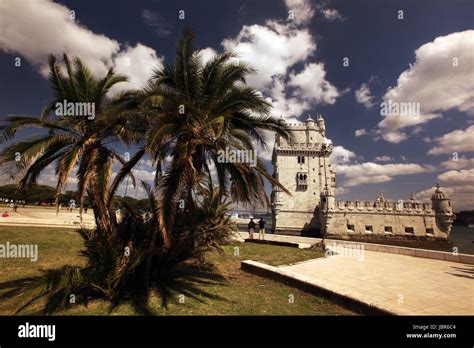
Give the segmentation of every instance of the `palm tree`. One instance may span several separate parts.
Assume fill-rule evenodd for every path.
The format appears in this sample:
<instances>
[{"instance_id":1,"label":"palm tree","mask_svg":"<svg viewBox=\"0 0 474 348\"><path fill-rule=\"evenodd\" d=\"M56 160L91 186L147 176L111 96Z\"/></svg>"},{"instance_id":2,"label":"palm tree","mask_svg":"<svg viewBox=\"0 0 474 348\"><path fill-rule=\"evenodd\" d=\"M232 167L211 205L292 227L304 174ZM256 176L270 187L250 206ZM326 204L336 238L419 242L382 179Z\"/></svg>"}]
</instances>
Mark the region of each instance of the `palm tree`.
<instances>
[{"instance_id":1,"label":"palm tree","mask_svg":"<svg viewBox=\"0 0 474 348\"><path fill-rule=\"evenodd\" d=\"M0 164L13 161L16 151L22 154L21 168L25 171L19 185L21 189L34 182L45 167L55 161L58 176L57 193L58 197L73 169L77 167L79 197L88 195L95 213L97 228L91 231L81 231L85 246L83 254L88 260L86 267L67 266L60 270L52 271L36 279L26 279L3 285L3 288L17 288L7 294L14 295L31 286L36 286L40 291L26 306L43 296L49 296L47 311L67 305L64 294L81 293L85 301L94 296L105 298L115 304L127 298L135 299L140 306L144 305L150 291L155 288L165 299L170 294L169 287L179 285L190 291L190 284L181 282L180 268L189 266L189 261L202 261L206 252L221 247L229 238L235 226L226 215L228 208L226 199L252 205L269 203L264 184L264 179L288 192L266 169L260 157L253 164L222 160L220 154L228 150L254 152L258 147L267 148L266 132L275 132L288 139L289 132L285 125L268 116L270 107L258 91L246 86L246 77L255 71L248 65L239 61L233 52L225 52L204 63L193 45L195 35L187 30L179 42L174 64L155 71L147 86L143 90L123 93L113 100L105 96L114 84L126 80L111 70L104 79L96 80L77 57L74 61L74 69L70 68L69 60L64 56L67 73L65 78L54 58L50 59L50 80L55 93L53 101L40 118L10 117L1 135L8 141L20 127L37 126L46 130L49 134L12 145L0 153ZM146 153L154 163L156 173L153 186L142 182L150 202L151 213L143 217L125 205L123 218L117 223L113 209L113 197L120 183L130 172ZM77 117L49 117L57 101L95 102L96 116L93 122ZM140 145L139 150L126 163L109 144L120 140L128 145ZM110 185L111 166L115 159L123 165ZM134 252L124 257L125 246ZM198 273L186 273L195 278Z\"/></svg>"},{"instance_id":2,"label":"palm tree","mask_svg":"<svg viewBox=\"0 0 474 348\"><path fill-rule=\"evenodd\" d=\"M79 58L74 58L72 66L67 55L64 55L65 75L53 54L49 58L49 79L53 94L52 100L45 108L39 117L19 116L8 116L5 125L0 127L1 132L0 140L9 141L14 137L18 129L28 127L39 127L43 131L41 136L34 136L7 147L0 153L0 165L10 162L15 164L21 174L18 186L18 190L26 190L30 185L35 183L43 170L49 165L55 163L57 176L56 195L56 203L59 209L59 197L73 171L77 167L78 193L82 211L82 205L85 194L89 196L95 214L96 224L113 235L114 231L115 215L110 212L110 202L114 191L127 172L123 171L116 177L110 191L108 185L114 159L125 165L125 160L111 147L106 145L118 140L127 144L136 141L135 127L130 126L127 112L133 103L129 93L123 93L112 99L106 95L114 85L128 80L126 76L115 74L111 68L105 77L97 80ZM93 105L95 109L94 119L77 114L69 115L57 115L57 105L65 103L89 103L81 105ZM14 161L18 154L22 155L20 161Z\"/></svg>"},{"instance_id":3,"label":"palm tree","mask_svg":"<svg viewBox=\"0 0 474 348\"><path fill-rule=\"evenodd\" d=\"M250 153L254 152L259 144L263 148L267 147L266 131L275 132L288 139L289 133L285 126L275 119L268 116L271 106L264 99L259 92L246 85L246 76L255 72L248 64L239 61L233 52L225 52L203 63L198 50L194 49L194 34L186 30L177 46L177 52L174 64L156 70L148 85L142 92L142 113L148 117L150 129L147 133L144 147L157 164L157 173L162 172L158 185L158 198L159 224L163 238L168 241L174 222L178 203L181 199L192 217L195 209L195 196L203 180L216 181L221 193L228 192L234 201L252 205L269 203L264 184L264 179L286 191L267 171L262 160L258 158L255 166L244 163L235 163L219 160L219 153L228 149ZM167 155L170 162L163 162Z\"/></svg>"}]
</instances>

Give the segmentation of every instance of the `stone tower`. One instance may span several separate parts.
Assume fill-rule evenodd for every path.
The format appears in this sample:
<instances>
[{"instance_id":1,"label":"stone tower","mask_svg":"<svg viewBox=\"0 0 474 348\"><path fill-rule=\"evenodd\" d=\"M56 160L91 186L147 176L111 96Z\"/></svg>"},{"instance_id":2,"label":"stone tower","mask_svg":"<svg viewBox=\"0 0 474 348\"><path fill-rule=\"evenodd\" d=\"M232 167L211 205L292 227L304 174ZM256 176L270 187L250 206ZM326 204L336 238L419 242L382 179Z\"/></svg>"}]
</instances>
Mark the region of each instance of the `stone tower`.
<instances>
[{"instance_id":1,"label":"stone tower","mask_svg":"<svg viewBox=\"0 0 474 348\"><path fill-rule=\"evenodd\" d=\"M273 226L275 233L302 235L315 235L320 231L319 214L321 195L326 185L333 191L336 185L335 174L331 169L329 158L332 151L332 145L328 143L325 137L325 125L323 117L319 115L316 122L309 116L304 124L288 124L291 131L291 138L288 142L277 134L272 158L272 163L275 169L274 176L292 195L289 195L278 188L274 187L272 193L272 206Z\"/></svg>"}]
</instances>

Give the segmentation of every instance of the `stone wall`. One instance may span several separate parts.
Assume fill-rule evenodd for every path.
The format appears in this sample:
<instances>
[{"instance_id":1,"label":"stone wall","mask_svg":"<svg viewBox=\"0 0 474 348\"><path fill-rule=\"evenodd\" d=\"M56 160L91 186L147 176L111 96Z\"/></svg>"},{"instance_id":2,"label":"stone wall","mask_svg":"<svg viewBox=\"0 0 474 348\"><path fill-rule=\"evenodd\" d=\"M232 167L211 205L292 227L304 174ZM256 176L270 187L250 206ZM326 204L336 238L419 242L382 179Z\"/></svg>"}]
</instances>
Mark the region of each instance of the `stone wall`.
<instances>
[{"instance_id":1,"label":"stone wall","mask_svg":"<svg viewBox=\"0 0 474 348\"><path fill-rule=\"evenodd\" d=\"M393 212L361 211L334 211L329 213L329 220L328 235L344 235L349 236L379 234L380 235L405 236L434 237L432 238L447 238L447 233L440 230L436 223L436 218L434 214L420 213Z\"/></svg>"},{"instance_id":2,"label":"stone wall","mask_svg":"<svg viewBox=\"0 0 474 348\"><path fill-rule=\"evenodd\" d=\"M302 235L312 235L316 236L319 231L319 222L316 215L311 211L296 211L281 211L276 215L274 217L274 233L279 234Z\"/></svg>"}]
</instances>

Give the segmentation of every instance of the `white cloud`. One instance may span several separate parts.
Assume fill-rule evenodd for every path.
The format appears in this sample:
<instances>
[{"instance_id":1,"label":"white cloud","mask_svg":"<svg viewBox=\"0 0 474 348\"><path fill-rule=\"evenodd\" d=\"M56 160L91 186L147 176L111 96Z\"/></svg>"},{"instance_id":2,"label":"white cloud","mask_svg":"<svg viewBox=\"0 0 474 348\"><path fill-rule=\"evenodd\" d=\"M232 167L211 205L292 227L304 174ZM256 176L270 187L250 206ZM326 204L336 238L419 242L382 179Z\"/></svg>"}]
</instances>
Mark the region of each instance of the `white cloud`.
<instances>
[{"instance_id":1,"label":"white cloud","mask_svg":"<svg viewBox=\"0 0 474 348\"><path fill-rule=\"evenodd\" d=\"M454 185L465 185L474 184L474 168L470 169L456 170L452 170L441 174L438 177L439 181L443 183L448 183Z\"/></svg>"},{"instance_id":2,"label":"white cloud","mask_svg":"<svg viewBox=\"0 0 474 348\"><path fill-rule=\"evenodd\" d=\"M141 15L142 13L142 18L144 23L150 27L157 36L163 37L168 36L171 32L170 27L164 18L159 14L155 12L148 9L143 9Z\"/></svg>"},{"instance_id":3,"label":"white cloud","mask_svg":"<svg viewBox=\"0 0 474 348\"><path fill-rule=\"evenodd\" d=\"M199 55L203 64L205 64L210 60L217 55L217 53L213 48L209 47L200 50Z\"/></svg>"},{"instance_id":4,"label":"white cloud","mask_svg":"<svg viewBox=\"0 0 474 348\"><path fill-rule=\"evenodd\" d=\"M371 94L369 86L367 83L363 83L355 92L355 97L357 102L365 106L366 109L369 109L373 107L374 103L374 98Z\"/></svg>"},{"instance_id":5,"label":"white cloud","mask_svg":"<svg viewBox=\"0 0 474 348\"><path fill-rule=\"evenodd\" d=\"M435 139L434 140L438 145L429 150L428 154L432 155L436 155L457 152L470 152L474 151L474 124L465 130L457 130L453 131Z\"/></svg>"},{"instance_id":6,"label":"white cloud","mask_svg":"<svg viewBox=\"0 0 474 348\"><path fill-rule=\"evenodd\" d=\"M265 26L259 25L243 26L237 37L223 40L222 44L225 49L235 51L241 60L249 63L259 72L248 78L248 83L255 88L262 90L268 89L272 82L274 76L287 74L290 67L299 62L305 61L316 49L316 45L313 41L311 35L307 29L297 29L289 25L281 24L275 21L269 20Z\"/></svg>"},{"instance_id":7,"label":"white cloud","mask_svg":"<svg viewBox=\"0 0 474 348\"><path fill-rule=\"evenodd\" d=\"M51 164L46 167L42 172L39 177L37 181L38 184L50 186L56 188L57 184L58 177L55 170L55 165ZM67 184L63 192L70 190L73 191L77 190L77 186L78 180L76 176L76 170L74 170L69 177ZM19 181L15 179L12 183L16 183Z\"/></svg>"},{"instance_id":8,"label":"white cloud","mask_svg":"<svg viewBox=\"0 0 474 348\"><path fill-rule=\"evenodd\" d=\"M155 177L155 171L151 171L143 169L134 169L133 171L133 175L134 175L137 181L137 182L141 180L146 181L153 181Z\"/></svg>"},{"instance_id":9,"label":"white cloud","mask_svg":"<svg viewBox=\"0 0 474 348\"><path fill-rule=\"evenodd\" d=\"M434 169L429 166L424 166L417 164L380 164L369 162L359 164L351 164L347 165L341 164L336 166L335 169L338 174L344 175L344 182L342 186L349 187L367 183L379 183L391 181L395 176L415 174L432 171Z\"/></svg>"},{"instance_id":10,"label":"white cloud","mask_svg":"<svg viewBox=\"0 0 474 348\"><path fill-rule=\"evenodd\" d=\"M335 195L340 197L340 195L342 195L347 193L351 190L349 189L344 187L338 186L335 189Z\"/></svg>"},{"instance_id":11,"label":"white cloud","mask_svg":"<svg viewBox=\"0 0 474 348\"><path fill-rule=\"evenodd\" d=\"M285 0L285 4L287 8L291 13L289 11L289 18L297 24L307 24L313 17L315 13L315 9L308 0Z\"/></svg>"},{"instance_id":12,"label":"white cloud","mask_svg":"<svg viewBox=\"0 0 474 348\"><path fill-rule=\"evenodd\" d=\"M378 124L379 132L385 140L395 143L404 140L408 137L401 129L426 123L433 119L441 117L441 112L449 110L458 110L472 115L474 108L474 49L474 29L438 37L434 40L419 47L415 52L416 59L414 63L400 75L395 86L389 88L383 98L385 102L391 101L397 103L419 103L420 111L418 115L403 116L398 113L394 113L384 117L382 121Z\"/></svg>"},{"instance_id":13,"label":"white cloud","mask_svg":"<svg viewBox=\"0 0 474 348\"><path fill-rule=\"evenodd\" d=\"M5 51L19 53L25 57L32 63L36 65L45 65L47 61L47 56L51 53L60 55L65 52L80 56L89 64L94 73L104 74L108 70L105 61L110 61L111 57L119 51L119 42L102 35L98 35L71 19L69 9L62 5L46 0L29 1L24 0L0 2L0 13L2 13L2 30L0 34L0 48Z\"/></svg>"},{"instance_id":14,"label":"white cloud","mask_svg":"<svg viewBox=\"0 0 474 348\"><path fill-rule=\"evenodd\" d=\"M155 50L139 43L134 47L127 47L116 56L114 57L113 62L116 73L124 74L129 77L129 82L118 84L112 88L111 93L113 93L124 88L131 89L143 87L150 77L154 68L162 68L163 66L164 57L158 57Z\"/></svg>"},{"instance_id":15,"label":"white cloud","mask_svg":"<svg viewBox=\"0 0 474 348\"><path fill-rule=\"evenodd\" d=\"M389 132L384 134L383 137L386 141L393 143L398 143L407 139L407 135L405 134L406 133L393 131L394 132Z\"/></svg>"},{"instance_id":16,"label":"white cloud","mask_svg":"<svg viewBox=\"0 0 474 348\"><path fill-rule=\"evenodd\" d=\"M69 56L78 56L88 65L92 72L98 76L104 76L109 68L115 66L119 72L129 72L137 75L129 76L131 80L129 84L124 83L120 84L120 88L135 87L146 81L151 73L151 67L162 65L162 58L157 56L154 50L141 44L132 47L126 46L122 51L119 42L104 35L95 33L76 21L70 18L70 9L63 5L55 3L49 0L16 0L18 1L0 1L0 13L2 13L2 31L0 31L0 50L10 53L21 55L38 68L43 75L47 76L47 58L49 54L61 55L66 52ZM119 66L128 55L132 64L127 68ZM135 62L144 66L135 65Z\"/></svg>"},{"instance_id":17,"label":"white cloud","mask_svg":"<svg viewBox=\"0 0 474 348\"><path fill-rule=\"evenodd\" d=\"M437 178L442 187L442 189L449 197L455 210L472 210L474 203L474 167L473 169L459 170L453 170L440 174ZM434 187L433 187L417 193L421 200L429 200L434 192Z\"/></svg>"},{"instance_id":18,"label":"white cloud","mask_svg":"<svg viewBox=\"0 0 474 348\"><path fill-rule=\"evenodd\" d=\"M315 62L309 63L308 61L316 50L316 44L309 30L304 25L313 15L306 7L312 8L308 1L292 0L286 2L289 9L295 9L295 13L305 13L305 20L300 15L298 22L293 21L267 20L264 25L244 25L236 37L223 40L222 45L226 50L231 50L239 54L239 59L250 64L257 70L257 74L248 77L247 84L259 90L273 106L272 115L278 117L282 116L291 123L317 102L334 104L336 99L341 93L326 78L324 64ZM307 63L302 71L296 71L296 66L301 63ZM291 86L294 91L289 91Z\"/></svg>"},{"instance_id":19,"label":"white cloud","mask_svg":"<svg viewBox=\"0 0 474 348\"><path fill-rule=\"evenodd\" d=\"M343 18L341 14L335 9L331 8L326 8L321 11L324 18L329 21L332 22L332 21L343 20Z\"/></svg>"},{"instance_id":20,"label":"white cloud","mask_svg":"<svg viewBox=\"0 0 474 348\"><path fill-rule=\"evenodd\" d=\"M346 149L342 146L335 146L330 156L330 163L334 166L341 164L350 162L351 160L356 158L356 154L350 150Z\"/></svg>"},{"instance_id":21,"label":"white cloud","mask_svg":"<svg viewBox=\"0 0 474 348\"><path fill-rule=\"evenodd\" d=\"M357 129L355 132L355 136L358 137L362 136L367 135L367 133L366 129Z\"/></svg>"},{"instance_id":22,"label":"white cloud","mask_svg":"<svg viewBox=\"0 0 474 348\"><path fill-rule=\"evenodd\" d=\"M384 155L382 156L378 156L374 158L375 161L384 162L392 161L393 159L393 158L389 156Z\"/></svg>"},{"instance_id":23,"label":"white cloud","mask_svg":"<svg viewBox=\"0 0 474 348\"><path fill-rule=\"evenodd\" d=\"M415 127L411 133L412 135L416 135L420 134L423 130L424 129L420 126L416 126L418 127Z\"/></svg>"},{"instance_id":24,"label":"white cloud","mask_svg":"<svg viewBox=\"0 0 474 348\"><path fill-rule=\"evenodd\" d=\"M474 158L471 158L462 157L458 158L453 158L448 160L441 163L442 167L448 169L452 169L456 170L468 168L474 168Z\"/></svg>"},{"instance_id":25,"label":"white cloud","mask_svg":"<svg viewBox=\"0 0 474 348\"><path fill-rule=\"evenodd\" d=\"M309 103L301 100L295 97L287 97L285 91L286 91L284 79L281 77L275 77L271 88L269 94L272 96L267 98L267 101L272 103L271 116L279 118L282 116L286 121L290 123L294 123L298 122L297 118L302 115L305 110L309 109Z\"/></svg>"},{"instance_id":26,"label":"white cloud","mask_svg":"<svg viewBox=\"0 0 474 348\"><path fill-rule=\"evenodd\" d=\"M342 192L348 192L349 188L362 184L379 183L391 181L394 177L402 175L410 175L433 171L435 168L429 165L423 165L406 163L380 164L371 162L357 163L353 163L364 158L358 156L353 152L341 146L335 146L330 157L330 162L338 176L342 178L338 182L338 186L343 187ZM379 156L374 159L385 163L394 159L388 156Z\"/></svg>"},{"instance_id":27,"label":"white cloud","mask_svg":"<svg viewBox=\"0 0 474 348\"><path fill-rule=\"evenodd\" d=\"M306 65L302 71L298 73L294 73L290 74L288 85L296 89L294 94L304 100L311 101L315 103L334 104L336 100L340 95L336 87L326 80L326 73L323 63L311 63Z\"/></svg>"}]
</instances>

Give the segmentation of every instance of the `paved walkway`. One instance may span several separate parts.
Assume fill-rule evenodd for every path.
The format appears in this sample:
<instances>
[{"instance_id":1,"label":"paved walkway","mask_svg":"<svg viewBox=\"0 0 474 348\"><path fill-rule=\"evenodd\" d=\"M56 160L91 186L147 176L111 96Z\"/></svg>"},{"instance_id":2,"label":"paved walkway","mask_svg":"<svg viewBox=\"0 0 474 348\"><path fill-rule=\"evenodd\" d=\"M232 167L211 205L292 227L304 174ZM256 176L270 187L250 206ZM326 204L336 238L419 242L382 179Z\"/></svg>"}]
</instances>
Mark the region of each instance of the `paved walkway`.
<instances>
[{"instance_id":1,"label":"paved walkway","mask_svg":"<svg viewBox=\"0 0 474 348\"><path fill-rule=\"evenodd\" d=\"M74 209L73 212L69 212L63 206L57 215L55 207L33 207L29 206L25 207L20 206L17 212L13 212L11 208L4 205L0 207L0 215L7 211L8 217L0 217L0 226L7 225L53 227L79 228L81 225L87 228L91 228L95 226L94 216L92 210L88 208L88 213L83 215L83 223L80 222L79 209Z\"/></svg>"},{"instance_id":2,"label":"paved walkway","mask_svg":"<svg viewBox=\"0 0 474 348\"><path fill-rule=\"evenodd\" d=\"M282 266L278 268L294 273L307 279L311 283L324 288L356 299L399 315L474 315L474 265L421 258L402 255L370 251L348 252L339 250L337 255L307 261L289 266Z\"/></svg>"}]
</instances>

